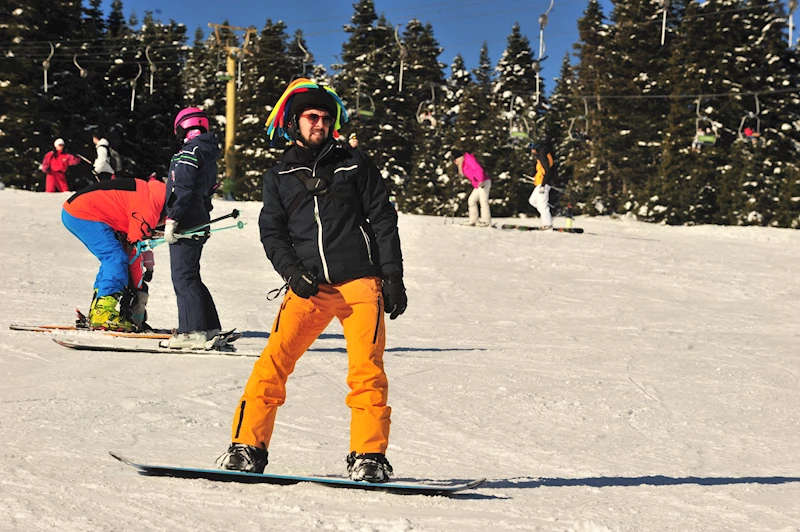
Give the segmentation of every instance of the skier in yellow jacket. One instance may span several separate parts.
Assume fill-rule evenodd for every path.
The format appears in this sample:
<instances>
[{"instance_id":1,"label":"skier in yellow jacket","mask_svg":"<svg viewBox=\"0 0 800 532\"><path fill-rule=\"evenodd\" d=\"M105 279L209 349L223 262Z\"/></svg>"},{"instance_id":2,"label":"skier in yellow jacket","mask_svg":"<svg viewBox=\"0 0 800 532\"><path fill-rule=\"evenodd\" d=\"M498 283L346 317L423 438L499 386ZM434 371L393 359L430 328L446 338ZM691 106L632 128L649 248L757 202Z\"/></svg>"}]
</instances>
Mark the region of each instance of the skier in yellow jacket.
<instances>
[{"instance_id":1,"label":"skier in yellow jacket","mask_svg":"<svg viewBox=\"0 0 800 532\"><path fill-rule=\"evenodd\" d=\"M552 184L555 178L555 173L554 160L551 151L542 143L530 143L529 148L536 162L536 171L534 177L534 183L535 187L527 202L539 211L541 220L541 229L545 230L552 229L552 216L549 203L549 197Z\"/></svg>"}]
</instances>

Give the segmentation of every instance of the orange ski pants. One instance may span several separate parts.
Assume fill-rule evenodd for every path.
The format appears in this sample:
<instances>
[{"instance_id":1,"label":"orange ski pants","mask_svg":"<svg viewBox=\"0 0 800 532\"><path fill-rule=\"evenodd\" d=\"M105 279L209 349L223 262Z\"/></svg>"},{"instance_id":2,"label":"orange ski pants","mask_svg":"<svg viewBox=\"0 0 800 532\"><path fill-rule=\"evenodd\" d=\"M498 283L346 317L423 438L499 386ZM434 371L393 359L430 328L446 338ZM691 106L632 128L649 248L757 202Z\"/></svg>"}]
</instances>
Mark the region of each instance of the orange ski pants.
<instances>
[{"instance_id":1,"label":"orange ski pants","mask_svg":"<svg viewBox=\"0 0 800 532\"><path fill-rule=\"evenodd\" d=\"M255 364L235 413L232 425L232 442L268 449L273 431L277 408L285 403L287 379L294 369L296 362L326 328L335 316L343 326L349 364L347 383L350 389L345 402L351 410L350 439L350 450L359 453L385 453L388 443L391 408L387 406L388 381L384 371L385 328L380 278L363 278L335 285L320 285L319 293L309 299L300 298L290 290L285 296L271 331L268 344Z\"/></svg>"}]
</instances>

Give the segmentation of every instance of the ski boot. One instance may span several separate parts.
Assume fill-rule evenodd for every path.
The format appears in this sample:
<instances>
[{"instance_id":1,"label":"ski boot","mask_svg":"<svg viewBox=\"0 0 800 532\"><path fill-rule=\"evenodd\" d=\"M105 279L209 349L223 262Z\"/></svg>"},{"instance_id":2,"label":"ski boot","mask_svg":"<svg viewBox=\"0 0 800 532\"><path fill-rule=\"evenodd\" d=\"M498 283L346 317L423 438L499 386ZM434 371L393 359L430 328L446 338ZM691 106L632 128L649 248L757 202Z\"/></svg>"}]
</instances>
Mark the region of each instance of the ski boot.
<instances>
[{"instance_id":1,"label":"ski boot","mask_svg":"<svg viewBox=\"0 0 800 532\"><path fill-rule=\"evenodd\" d=\"M217 458L216 463L219 469L248 472L257 473L263 473L264 469L268 463L268 451L263 448L236 443L231 443L227 451Z\"/></svg>"},{"instance_id":2,"label":"ski boot","mask_svg":"<svg viewBox=\"0 0 800 532\"><path fill-rule=\"evenodd\" d=\"M93 302L90 314L90 327L93 329L100 329L113 331L130 332L137 332L136 325L120 314L117 309L117 305L121 294L110 295L97 297Z\"/></svg>"},{"instance_id":3,"label":"ski boot","mask_svg":"<svg viewBox=\"0 0 800 532\"><path fill-rule=\"evenodd\" d=\"M146 323L147 317L147 312L146 307L149 297L149 292L142 290L138 290L131 295L127 295L120 300L121 314L136 325L139 330L144 331L150 328Z\"/></svg>"},{"instance_id":4,"label":"ski boot","mask_svg":"<svg viewBox=\"0 0 800 532\"><path fill-rule=\"evenodd\" d=\"M388 481L390 476L393 472L392 467L383 453L370 453L358 454L354 451L347 456L348 471L350 479L354 481L364 481L372 483L383 483Z\"/></svg>"}]
</instances>

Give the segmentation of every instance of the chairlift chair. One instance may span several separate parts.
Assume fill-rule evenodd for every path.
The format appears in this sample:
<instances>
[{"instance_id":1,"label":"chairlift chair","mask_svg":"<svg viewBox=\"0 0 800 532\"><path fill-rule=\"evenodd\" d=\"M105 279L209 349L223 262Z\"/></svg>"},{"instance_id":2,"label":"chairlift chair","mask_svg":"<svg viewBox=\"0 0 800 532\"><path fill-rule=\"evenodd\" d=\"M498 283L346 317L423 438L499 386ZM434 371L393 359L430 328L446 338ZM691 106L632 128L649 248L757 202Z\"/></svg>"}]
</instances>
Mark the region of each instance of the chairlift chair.
<instances>
[{"instance_id":1,"label":"chairlift chair","mask_svg":"<svg viewBox=\"0 0 800 532\"><path fill-rule=\"evenodd\" d=\"M509 120L508 129L509 133L510 147L520 147L526 145L530 140L530 126L525 116L517 113L514 109L514 104L517 96L512 96L509 106Z\"/></svg>"},{"instance_id":2,"label":"chairlift chair","mask_svg":"<svg viewBox=\"0 0 800 532\"><path fill-rule=\"evenodd\" d=\"M571 118L568 132L568 136L570 140L578 142L586 142L589 138L588 106L587 100L584 97L583 102L585 111L583 115L576 116ZM578 127L580 122L582 122L583 128Z\"/></svg>"},{"instance_id":3,"label":"chairlift chair","mask_svg":"<svg viewBox=\"0 0 800 532\"><path fill-rule=\"evenodd\" d=\"M717 127L714 122L707 116L700 114L700 98L696 102L696 133L694 141L698 146L712 146L716 144L717 138Z\"/></svg>"},{"instance_id":4,"label":"chairlift chair","mask_svg":"<svg viewBox=\"0 0 800 532\"><path fill-rule=\"evenodd\" d=\"M419 124L431 127L436 127L437 123L435 116L436 111L435 104L435 90L433 85L431 85L431 99L421 101L417 110L416 117Z\"/></svg>"},{"instance_id":5,"label":"chairlift chair","mask_svg":"<svg viewBox=\"0 0 800 532\"><path fill-rule=\"evenodd\" d=\"M371 118L374 116L375 110L375 106L373 98L370 96L362 93L358 93L356 100L356 114L358 117ZM369 102L369 108L362 108L360 104L361 98L366 98Z\"/></svg>"},{"instance_id":6,"label":"chairlift chair","mask_svg":"<svg viewBox=\"0 0 800 532\"><path fill-rule=\"evenodd\" d=\"M219 83L226 83L232 80L233 76L228 73L222 60L221 57L222 50L220 48L217 52L217 64L216 81Z\"/></svg>"},{"instance_id":7,"label":"chairlift chair","mask_svg":"<svg viewBox=\"0 0 800 532\"><path fill-rule=\"evenodd\" d=\"M756 109L755 113L748 111L746 115L742 117L739 125L738 136L740 140L756 142L761 135L760 120L760 107L758 95L755 95Z\"/></svg>"}]
</instances>

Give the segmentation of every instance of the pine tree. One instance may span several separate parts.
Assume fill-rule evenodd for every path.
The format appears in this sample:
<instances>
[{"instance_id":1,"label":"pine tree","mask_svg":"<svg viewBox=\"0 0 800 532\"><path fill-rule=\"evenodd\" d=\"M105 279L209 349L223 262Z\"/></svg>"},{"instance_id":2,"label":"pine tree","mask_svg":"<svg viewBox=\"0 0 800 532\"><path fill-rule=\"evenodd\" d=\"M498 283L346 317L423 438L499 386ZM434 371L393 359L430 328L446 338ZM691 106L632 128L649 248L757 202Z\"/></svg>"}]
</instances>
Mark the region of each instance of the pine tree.
<instances>
[{"instance_id":1,"label":"pine tree","mask_svg":"<svg viewBox=\"0 0 800 532\"><path fill-rule=\"evenodd\" d=\"M127 32L127 28L123 11L123 5L122 0L113 0L111 4L111 10L106 25L108 38L118 38L124 36Z\"/></svg>"},{"instance_id":2,"label":"pine tree","mask_svg":"<svg viewBox=\"0 0 800 532\"><path fill-rule=\"evenodd\" d=\"M243 83L239 93L240 118L237 135L237 144L241 146L236 187L238 199L260 199L262 183L261 178L266 170L277 163L283 150L283 139L279 139L275 147L271 147L265 124L267 116L291 80L301 75L302 71L295 57L291 57L287 52L289 47L285 23L268 19L256 39L251 54L247 54L243 69Z\"/></svg>"},{"instance_id":3,"label":"pine tree","mask_svg":"<svg viewBox=\"0 0 800 532\"><path fill-rule=\"evenodd\" d=\"M463 184L455 166L451 161L452 151L462 144L457 134L456 121L462 111L462 102L473 84L472 76L465 64L463 57L459 54L454 59L450 69L451 73L444 88L442 111L437 117L437 124L442 133L442 156L446 159L442 168L442 173L437 179L441 192L444 196L444 201L437 214L448 216L453 214L455 209L458 205L458 196Z\"/></svg>"},{"instance_id":4,"label":"pine tree","mask_svg":"<svg viewBox=\"0 0 800 532\"><path fill-rule=\"evenodd\" d=\"M523 174L533 174L532 162L527 145L541 133L536 131L541 110L539 106L542 102L541 94L537 94L537 80L532 51L528 38L521 33L519 24L515 24L508 38L507 46L496 67L498 76L492 92L498 95L498 100L506 126L499 132L502 139L498 143L507 147L502 156L502 166L497 167L498 172L493 174L491 194L497 216L511 216L525 211L530 185L523 180ZM540 83L540 91L544 90Z\"/></svg>"},{"instance_id":5,"label":"pine tree","mask_svg":"<svg viewBox=\"0 0 800 532\"><path fill-rule=\"evenodd\" d=\"M38 168L45 154L53 148L53 140L62 134L72 150L76 147L63 127L68 117L64 116L65 103L60 92L67 86L71 76L72 58L61 50L61 43L81 37L81 4L49 1L12 0L5 9L9 14L8 23L0 35L0 45L5 51L0 61L0 86L3 96L0 100L0 135L4 148L0 153L0 178L7 184L28 189L43 189L44 175ZM47 91L45 91L44 73L46 69L47 75Z\"/></svg>"},{"instance_id":6,"label":"pine tree","mask_svg":"<svg viewBox=\"0 0 800 532\"><path fill-rule=\"evenodd\" d=\"M603 102L605 132L591 141L602 144L608 168L608 201L613 210L619 213L636 213L648 194L648 177L657 173L660 167L661 141L669 108L667 100L661 98L647 99L638 96L659 95L667 93L670 79L664 75L669 48L660 46L661 34L660 29L661 13L656 2L642 2L638 0L617 0L610 19L614 22L609 41L606 68L607 81L605 85L608 94L630 96L630 98L610 98Z\"/></svg>"},{"instance_id":7,"label":"pine tree","mask_svg":"<svg viewBox=\"0 0 800 532\"><path fill-rule=\"evenodd\" d=\"M800 212L800 200L792 201L792 174L797 175L797 163L785 154L795 152L800 143L797 127L790 127L800 119L795 95L778 93L759 97L745 94L728 102L738 111L739 122L732 124L737 136L731 147L733 163L721 187L720 211L726 214L721 221L731 224L788 225ZM744 34L744 49L737 53L738 76L732 90L744 92L778 91L783 87L800 87L797 50L788 49L783 29L784 13L781 5L765 0L749 0L746 11L730 23ZM747 138L744 134L745 127L755 130L759 137Z\"/></svg>"},{"instance_id":8,"label":"pine tree","mask_svg":"<svg viewBox=\"0 0 800 532\"><path fill-rule=\"evenodd\" d=\"M493 93L494 76L495 72L488 51L488 45L484 41L479 54L478 65L472 72L475 81L465 87L458 104L458 113L454 122L452 147L447 153L451 153L455 149L473 154L488 174L493 177L499 174L498 169L504 166L504 152L497 147L506 140L502 135L505 124L501 110ZM453 185L458 192L453 196L458 204L457 215L466 212L466 199L472 190L471 183L459 175L450 155L446 172L454 177ZM496 197L495 193L491 192L490 197Z\"/></svg>"},{"instance_id":9,"label":"pine tree","mask_svg":"<svg viewBox=\"0 0 800 532\"><path fill-rule=\"evenodd\" d=\"M723 223L725 213L720 210L720 192L726 197L725 184L730 178L730 148L735 136L730 124L738 121L739 111L729 98L701 98L695 101L687 100L683 95L709 93L726 93L738 77L735 64L735 51L741 41L742 33L729 31L730 23L726 15L738 3L733 0L716 0L701 5L691 2L687 3L675 35L675 41L667 72L672 92L677 97L671 100L662 170L664 184L660 189L656 205L649 205L650 212L658 214L655 218L673 224L696 223ZM717 128L717 142L712 146L704 146L697 151L690 149L696 130L707 127Z\"/></svg>"},{"instance_id":10,"label":"pine tree","mask_svg":"<svg viewBox=\"0 0 800 532\"><path fill-rule=\"evenodd\" d=\"M568 135L570 121L568 111L576 82L576 76L567 52L562 60L560 71L552 94L548 101L549 107L544 120L544 138L539 140L550 143L558 172L558 180L555 185L566 189L566 196L562 202L574 205L576 200L579 196L579 189L573 179L573 172L574 166L567 155L573 143L569 140Z\"/></svg>"},{"instance_id":11,"label":"pine tree","mask_svg":"<svg viewBox=\"0 0 800 532\"><path fill-rule=\"evenodd\" d=\"M106 26L102 9L102 0L89 0L89 7L84 10L85 19L83 19L84 31L84 38L88 41L92 41L101 38L105 34Z\"/></svg>"},{"instance_id":12,"label":"pine tree","mask_svg":"<svg viewBox=\"0 0 800 532\"><path fill-rule=\"evenodd\" d=\"M342 63L335 79L336 88L347 104L352 123L345 130L345 134L356 131L360 142L359 149L369 154L385 178L392 194L396 195L399 209L405 209L405 187L409 178L408 163L411 157L413 140L407 132L412 130L412 124L415 118L405 95L399 88L400 65L406 60L401 55L402 50L396 43L394 29L385 18L376 16L373 0L362 0L354 6L355 12L345 30L350 36L343 46Z\"/></svg>"},{"instance_id":13,"label":"pine tree","mask_svg":"<svg viewBox=\"0 0 800 532\"><path fill-rule=\"evenodd\" d=\"M444 83L443 65L436 60L442 50L435 38L431 24L422 25L419 20L410 20L403 31L402 40L405 48L408 73L405 77L403 92L407 94L414 119L409 121L411 126L413 147L410 169L410 177L405 193L406 200L405 209L411 212L430 214L440 212L447 203L448 197L446 189L447 178L444 172L444 160L441 115L442 90Z\"/></svg>"},{"instance_id":14,"label":"pine tree","mask_svg":"<svg viewBox=\"0 0 800 532\"><path fill-rule=\"evenodd\" d=\"M174 118L182 106L184 90L182 70L186 59L186 52L182 49L187 39L185 26L172 21L166 24L154 18L152 12L145 12L142 28L134 34L135 43L133 61L143 69L136 86L134 110L122 114L123 131L118 150L125 160L124 176L145 178L155 171L158 176L166 176L171 156L175 150L173 127Z\"/></svg>"}]
</instances>

